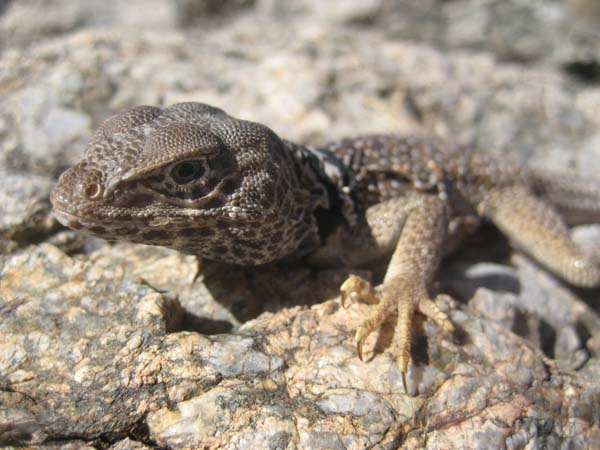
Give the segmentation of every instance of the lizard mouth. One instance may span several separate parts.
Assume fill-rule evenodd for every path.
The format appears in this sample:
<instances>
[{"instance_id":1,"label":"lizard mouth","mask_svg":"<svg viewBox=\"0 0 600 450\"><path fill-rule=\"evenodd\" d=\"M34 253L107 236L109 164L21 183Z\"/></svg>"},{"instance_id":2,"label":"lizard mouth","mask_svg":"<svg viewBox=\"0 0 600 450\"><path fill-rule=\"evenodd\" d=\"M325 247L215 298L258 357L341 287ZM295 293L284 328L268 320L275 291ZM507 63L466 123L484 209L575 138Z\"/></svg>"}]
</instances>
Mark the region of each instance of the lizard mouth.
<instances>
[{"instance_id":1,"label":"lizard mouth","mask_svg":"<svg viewBox=\"0 0 600 450\"><path fill-rule=\"evenodd\" d=\"M109 219L100 217L92 218L82 214L77 214L72 212L52 201L53 205L53 214L57 221L66 227L76 230L89 230L100 224L105 225ZM111 221L114 222L118 220L118 218L112 218Z\"/></svg>"},{"instance_id":2,"label":"lizard mouth","mask_svg":"<svg viewBox=\"0 0 600 450\"><path fill-rule=\"evenodd\" d=\"M135 219L130 214L124 213L120 214L111 212L110 216L96 213L93 217L83 214L74 213L62 207L53 201L54 206L53 213L54 217L63 225L71 229L103 239L112 240L128 240L135 241L135 237L139 234L139 230L147 226L148 219L142 218Z\"/></svg>"},{"instance_id":3,"label":"lizard mouth","mask_svg":"<svg viewBox=\"0 0 600 450\"><path fill-rule=\"evenodd\" d=\"M54 189L49 197L54 210L52 212L54 216L62 225L76 229L80 229L85 226L81 223L81 217L78 216L69 211L68 203L67 199L63 197L58 189Z\"/></svg>"},{"instance_id":4,"label":"lizard mouth","mask_svg":"<svg viewBox=\"0 0 600 450\"><path fill-rule=\"evenodd\" d=\"M76 230L89 229L99 224L105 224L108 222L118 222L127 220L131 220L131 214L125 214L115 207L111 212L110 217L102 214L103 209L98 205L89 205L77 207L69 203L69 199L62 196L59 190L54 190L50 196L50 200L53 206L53 215L62 225Z\"/></svg>"},{"instance_id":5,"label":"lizard mouth","mask_svg":"<svg viewBox=\"0 0 600 450\"><path fill-rule=\"evenodd\" d=\"M253 220L248 216L253 211L231 211L228 216L222 217L218 211L202 211L200 215L194 208L184 211L179 208L163 204L153 208L151 204L138 201L136 206L101 205L97 203L73 204L70 199L63 197L58 189L51 193L50 199L53 206L53 215L62 225L75 230L88 232L97 236L102 237L106 228L117 228L133 230L145 228L157 229L195 223L200 219L207 222L239 223L242 218L247 224Z\"/></svg>"},{"instance_id":6,"label":"lizard mouth","mask_svg":"<svg viewBox=\"0 0 600 450\"><path fill-rule=\"evenodd\" d=\"M66 227L71 226L71 224L80 218L62 209L57 208L55 204L52 213L56 219Z\"/></svg>"},{"instance_id":7,"label":"lizard mouth","mask_svg":"<svg viewBox=\"0 0 600 450\"><path fill-rule=\"evenodd\" d=\"M64 210L58 208L54 204L53 213L54 217L58 220L58 222L67 227L78 230L86 227L85 226L80 219L80 218Z\"/></svg>"}]
</instances>

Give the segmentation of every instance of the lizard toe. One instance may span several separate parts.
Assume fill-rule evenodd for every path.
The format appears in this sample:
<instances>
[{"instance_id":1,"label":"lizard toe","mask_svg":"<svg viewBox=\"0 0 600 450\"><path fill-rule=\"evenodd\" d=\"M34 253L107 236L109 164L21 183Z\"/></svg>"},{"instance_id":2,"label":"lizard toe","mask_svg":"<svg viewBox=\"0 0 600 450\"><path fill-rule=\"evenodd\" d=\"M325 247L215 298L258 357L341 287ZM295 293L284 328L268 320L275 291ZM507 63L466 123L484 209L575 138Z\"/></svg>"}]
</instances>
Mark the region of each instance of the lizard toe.
<instances>
[{"instance_id":1,"label":"lizard toe","mask_svg":"<svg viewBox=\"0 0 600 450\"><path fill-rule=\"evenodd\" d=\"M418 308L419 312L429 319L433 320L438 326L447 332L453 333L456 329L449 319L448 315L439 308L434 301L428 298L422 298L418 304ZM449 299L452 298L445 294L436 295L436 300Z\"/></svg>"},{"instance_id":2,"label":"lizard toe","mask_svg":"<svg viewBox=\"0 0 600 450\"><path fill-rule=\"evenodd\" d=\"M340 288L341 296L341 302L343 307L346 308L350 305L350 301L354 302L362 300L372 303L378 302L375 298L376 294L374 289L368 281L356 275L351 274L342 284Z\"/></svg>"},{"instance_id":3,"label":"lizard toe","mask_svg":"<svg viewBox=\"0 0 600 450\"><path fill-rule=\"evenodd\" d=\"M417 311L433 321L442 329L450 333L454 332L455 328L447 316L427 294L424 286L416 286L397 278L380 286L376 289L367 281L352 274L341 286L342 298L342 304L347 305L349 299L357 299L366 300L370 303L376 303L370 315L358 326L354 338L359 358L362 362L364 355L364 344L369 335L380 328L390 317L397 313L397 320L395 328L396 363L401 373L404 390L407 393L407 376L412 342L414 313ZM446 294L437 295L436 300L449 298Z\"/></svg>"}]
</instances>

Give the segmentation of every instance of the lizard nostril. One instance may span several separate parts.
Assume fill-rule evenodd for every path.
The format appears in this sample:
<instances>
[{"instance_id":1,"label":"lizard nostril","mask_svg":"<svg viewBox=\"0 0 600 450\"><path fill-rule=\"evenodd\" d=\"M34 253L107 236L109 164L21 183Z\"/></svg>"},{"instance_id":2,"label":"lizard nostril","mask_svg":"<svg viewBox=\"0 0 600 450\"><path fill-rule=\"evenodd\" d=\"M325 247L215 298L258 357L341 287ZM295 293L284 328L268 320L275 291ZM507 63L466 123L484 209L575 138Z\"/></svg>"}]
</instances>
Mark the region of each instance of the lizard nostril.
<instances>
[{"instance_id":1,"label":"lizard nostril","mask_svg":"<svg viewBox=\"0 0 600 450\"><path fill-rule=\"evenodd\" d=\"M103 193L103 189L101 185L97 183L89 183L85 188L84 193L86 197L87 198L93 200L97 199L101 197Z\"/></svg>"}]
</instances>

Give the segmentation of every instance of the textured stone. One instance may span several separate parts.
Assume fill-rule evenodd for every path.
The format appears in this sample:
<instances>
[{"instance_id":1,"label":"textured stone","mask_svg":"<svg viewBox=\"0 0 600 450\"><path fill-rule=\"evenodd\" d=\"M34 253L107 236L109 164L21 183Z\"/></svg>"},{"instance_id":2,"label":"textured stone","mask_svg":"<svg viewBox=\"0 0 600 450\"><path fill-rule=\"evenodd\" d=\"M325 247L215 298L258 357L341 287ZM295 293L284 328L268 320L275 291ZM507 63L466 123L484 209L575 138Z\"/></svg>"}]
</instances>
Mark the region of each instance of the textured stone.
<instances>
[{"instance_id":1,"label":"textured stone","mask_svg":"<svg viewBox=\"0 0 600 450\"><path fill-rule=\"evenodd\" d=\"M392 324L365 342L365 363L358 360L352 339L356 325L368 312L368 305L340 306L336 290L347 273L296 267L234 268L151 247L106 243L56 229L46 198L54 177L77 158L92 129L112 111L139 104L167 104L188 100L211 102L235 115L263 122L287 138L316 142L359 133L432 131L492 153L593 177L600 171L600 92L592 77L583 84L564 72L565 63L598 61L598 34L572 17L585 1L344 2L338 7L320 2L237 1L177 2L132 10L128 2L75 2L52 0L39 15L40 1L24 0L8 6L0 18L0 314L0 445L26 444L47 448L341 448L600 448L599 415L600 332L597 291L573 290L524 257L511 255L505 242L486 229L441 267L438 286L457 300L440 303L460 330L451 337L427 321L418 326L406 396L392 355ZM573 237L592 252L598 250L598 225L575 228ZM362 274L377 279L376 266Z\"/></svg>"},{"instance_id":2,"label":"textured stone","mask_svg":"<svg viewBox=\"0 0 600 450\"><path fill-rule=\"evenodd\" d=\"M47 235L55 228L57 223L51 215L51 207L48 197L54 181L49 178L35 175L26 172L8 171L0 169L0 241L28 242L38 240Z\"/></svg>"}]
</instances>

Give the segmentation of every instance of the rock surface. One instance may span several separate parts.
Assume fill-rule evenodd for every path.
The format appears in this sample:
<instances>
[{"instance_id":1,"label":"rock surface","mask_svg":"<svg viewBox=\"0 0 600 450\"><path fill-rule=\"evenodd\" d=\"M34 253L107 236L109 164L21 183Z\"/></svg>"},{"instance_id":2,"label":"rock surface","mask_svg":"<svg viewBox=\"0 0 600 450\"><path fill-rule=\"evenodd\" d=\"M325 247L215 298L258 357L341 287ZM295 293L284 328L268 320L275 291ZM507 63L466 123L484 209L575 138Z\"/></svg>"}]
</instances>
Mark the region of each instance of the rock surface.
<instances>
[{"instance_id":1,"label":"rock surface","mask_svg":"<svg viewBox=\"0 0 600 450\"><path fill-rule=\"evenodd\" d=\"M347 1L337 2L228 1L126 2L25 0L0 4L0 360L0 445L29 445L39 448L246 448L250 449L395 448L600 448L600 325L598 291L573 290L519 255L510 255L506 244L490 229L469 240L439 271L439 288L457 299L441 304L461 331L450 337L426 321L419 328L405 395L391 349L393 326L368 340L369 359L359 362L353 344L353 331L370 306L359 303L341 309L336 289L347 273L295 267L276 267L248 270L205 262L169 250L88 239L61 229L51 217L47 195L58 173L76 160L92 129L110 113L129 106L193 100L216 104L235 115L263 122L287 138L315 143L357 133L430 131L491 153L588 176L600 174L600 90L593 72L600 56L593 1ZM600 249L600 225L574 229L574 237L588 248Z\"/></svg>"}]
</instances>

